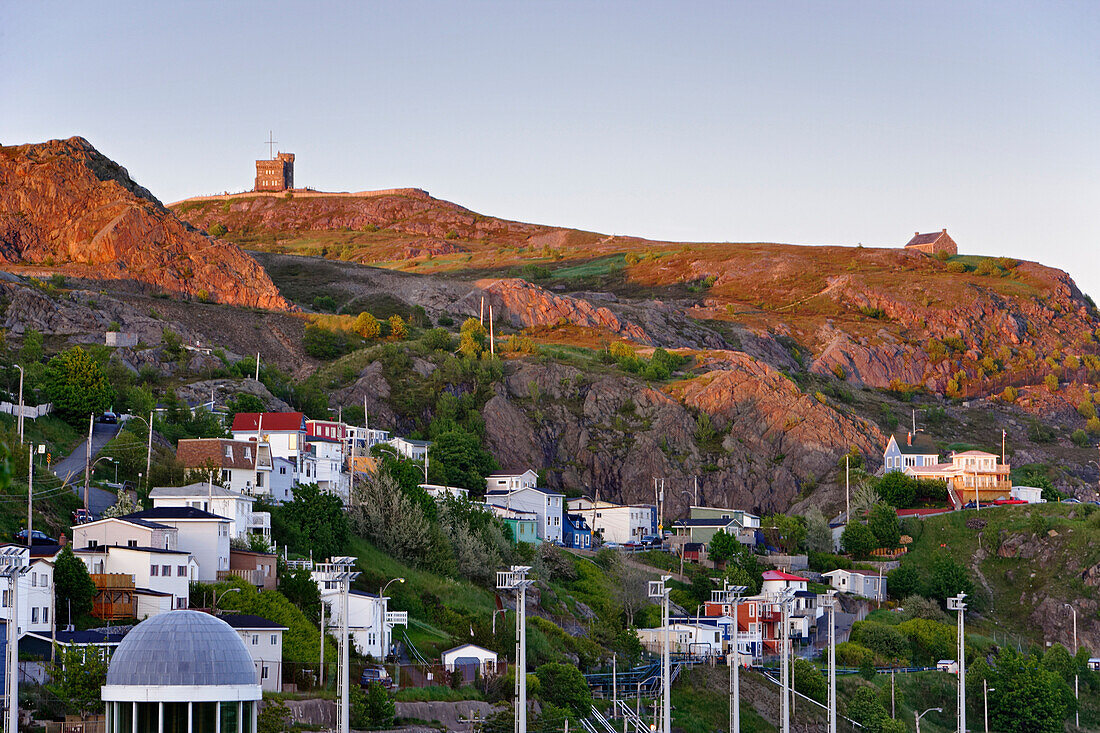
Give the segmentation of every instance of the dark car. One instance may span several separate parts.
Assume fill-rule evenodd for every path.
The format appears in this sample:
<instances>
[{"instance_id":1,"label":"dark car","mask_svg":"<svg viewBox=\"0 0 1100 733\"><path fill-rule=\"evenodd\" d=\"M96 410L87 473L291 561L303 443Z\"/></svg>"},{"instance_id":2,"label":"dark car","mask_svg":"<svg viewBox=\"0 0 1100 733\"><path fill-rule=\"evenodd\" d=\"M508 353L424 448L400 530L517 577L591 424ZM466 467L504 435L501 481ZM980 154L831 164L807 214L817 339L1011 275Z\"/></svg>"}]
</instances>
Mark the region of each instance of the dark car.
<instances>
[{"instance_id":1,"label":"dark car","mask_svg":"<svg viewBox=\"0 0 1100 733\"><path fill-rule=\"evenodd\" d=\"M56 540L50 537L40 530L32 530L32 545L51 545L58 544ZM16 533L15 538L17 543L21 544L25 544L26 540L26 528Z\"/></svg>"},{"instance_id":2,"label":"dark car","mask_svg":"<svg viewBox=\"0 0 1100 733\"><path fill-rule=\"evenodd\" d=\"M102 414L99 422L106 424L118 424L118 416L113 412L109 411Z\"/></svg>"},{"instance_id":3,"label":"dark car","mask_svg":"<svg viewBox=\"0 0 1100 733\"><path fill-rule=\"evenodd\" d=\"M393 680L385 669L380 666L371 666L363 669L359 682L361 687L366 688L372 683L376 682L381 684L385 689L389 690L393 689L394 685Z\"/></svg>"},{"instance_id":4,"label":"dark car","mask_svg":"<svg viewBox=\"0 0 1100 733\"><path fill-rule=\"evenodd\" d=\"M641 538L642 544L647 547L656 547L663 544L663 539L656 535L646 535Z\"/></svg>"},{"instance_id":5,"label":"dark car","mask_svg":"<svg viewBox=\"0 0 1100 733\"><path fill-rule=\"evenodd\" d=\"M81 524L92 520L91 514L87 509L79 508L72 512L72 519L74 524Z\"/></svg>"}]
</instances>

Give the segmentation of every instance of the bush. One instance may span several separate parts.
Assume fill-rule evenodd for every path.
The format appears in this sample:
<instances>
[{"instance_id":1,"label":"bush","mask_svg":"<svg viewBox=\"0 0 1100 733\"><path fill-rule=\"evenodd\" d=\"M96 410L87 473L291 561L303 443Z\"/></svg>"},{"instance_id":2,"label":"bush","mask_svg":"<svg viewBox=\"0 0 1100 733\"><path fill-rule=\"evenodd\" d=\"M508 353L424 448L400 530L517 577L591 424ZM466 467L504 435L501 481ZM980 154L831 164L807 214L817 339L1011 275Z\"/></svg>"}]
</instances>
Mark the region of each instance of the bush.
<instances>
[{"instance_id":1,"label":"bush","mask_svg":"<svg viewBox=\"0 0 1100 733\"><path fill-rule=\"evenodd\" d=\"M1081 429L1075 429L1071 435L1071 439L1073 443L1082 448L1088 447L1090 443L1089 437L1085 430Z\"/></svg>"},{"instance_id":2,"label":"bush","mask_svg":"<svg viewBox=\"0 0 1100 733\"><path fill-rule=\"evenodd\" d=\"M838 667L852 667L857 668L866 663L873 663L874 652L862 645L854 642L849 641L836 644L836 662Z\"/></svg>"},{"instance_id":3,"label":"bush","mask_svg":"<svg viewBox=\"0 0 1100 733\"><path fill-rule=\"evenodd\" d=\"M882 499L890 505L899 509L906 509L915 505L917 494L917 481L901 471L889 471L878 481L875 488Z\"/></svg>"},{"instance_id":4,"label":"bush","mask_svg":"<svg viewBox=\"0 0 1100 733\"><path fill-rule=\"evenodd\" d=\"M315 297L312 303L312 306L315 311L327 312L331 313L335 312L337 308L337 304L335 300L332 296L324 295Z\"/></svg>"},{"instance_id":5,"label":"bush","mask_svg":"<svg viewBox=\"0 0 1100 733\"><path fill-rule=\"evenodd\" d=\"M361 312L357 317L353 324L352 330L361 337L365 339L375 339L379 337L381 332L381 327L379 321L370 312Z\"/></svg>"},{"instance_id":6,"label":"bush","mask_svg":"<svg viewBox=\"0 0 1100 733\"><path fill-rule=\"evenodd\" d=\"M216 223L209 229L208 233L213 236L217 237L221 237L225 235L228 231L225 225L221 223Z\"/></svg>"},{"instance_id":7,"label":"bush","mask_svg":"<svg viewBox=\"0 0 1100 733\"><path fill-rule=\"evenodd\" d=\"M871 650L882 660L888 662L899 661L908 659L910 650L908 641L901 631L892 625L871 621L857 621L852 628L850 640L866 647Z\"/></svg>"},{"instance_id":8,"label":"bush","mask_svg":"<svg viewBox=\"0 0 1100 733\"><path fill-rule=\"evenodd\" d=\"M452 351L454 346L452 337L448 331L443 328L433 328L426 332L421 340L424 345L433 351L441 351L448 352Z\"/></svg>"},{"instance_id":9,"label":"bush","mask_svg":"<svg viewBox=\"0 0 1100 733\"><path fill-rule=\"evenodd\" d=\"M389 340L399 341L406 339L408 335L408 330L404 320L399 314L394 314L388 319L389 327Z\"/></svg>"},{"instance_id":10,"label":"bush","mask_svg":"<svg viewBox=\"0 0 1100 733\"><path fill-rule=\"evenodd\" d=\"M315 358L323 360L331 360L345 353L349 347L346 337L341 333L335 332L315 324L306 327L303 339L303 347L307 354Z\"/></svg>"},{"instance_id":11,"label":"bush","mask_svg":"<svg viewBox=\"0 0 1100 733\"><path fill-rule=\"evenodd\" d=\"M858 559L866 557L876 548L876 539L870 528L857 521L849 521L841 536L841 545L845 552Z\"/></svg>"},{"instance_id":12,"label":"bush","mask_svg":"<svg viewBox=\"0 0 1100 733\"><path fill-rule=\"evenodd\" d=\"M538 697L545 703L568 709L579 717L585 717L589 714L592 702L587 682L579 669L575 666L566 664L548 663L539 667L535 673L539 680L541 690Z\"/></svg>"},{"instance_id":13,"label":"bush","mask_svg":"<svg viewBox=\"0 0 1100 733\"><path fill-rule=\"evenodd\" d=\"M828 572L838 569L850 569L852 566L852 560L838 555L827 553L811 551L808 555L808 562L810 570L821 573Z\"/></svg>"},{"instance_id":14,"label":"bush","mask_svg":"<svg viewBox=\"0 0 1100 733\"><path fill-rule=\"evenodd\" d=\"M1019 394L1018 388L1012 386L1008 386L1001 392L1001 398L1004 402L1011 403L1015 402Z\"/></svg>"},{"instance_id":15,"label":"bush","mask_svg":"<svg viewBox=\"0 0 1100 733\"><path fill-rule=\"evenodd\" d=\"M1054 393L1058 391L1059 387L1059 379L1055 374L1051 373L1044 376L1044 384L1050 393Z\"/></svg>"},{"instance_id":16,"label":"bush","mask_svg":"<svg viewBox=\"0 0 1100 733\"><path fill-rule=\"evenodd\" d=\"M895 598L908 598L922 589L923 582L917 569L911 564L906 563L887 573L887 590L890 597Z\"/></svg>"}]
</instances>

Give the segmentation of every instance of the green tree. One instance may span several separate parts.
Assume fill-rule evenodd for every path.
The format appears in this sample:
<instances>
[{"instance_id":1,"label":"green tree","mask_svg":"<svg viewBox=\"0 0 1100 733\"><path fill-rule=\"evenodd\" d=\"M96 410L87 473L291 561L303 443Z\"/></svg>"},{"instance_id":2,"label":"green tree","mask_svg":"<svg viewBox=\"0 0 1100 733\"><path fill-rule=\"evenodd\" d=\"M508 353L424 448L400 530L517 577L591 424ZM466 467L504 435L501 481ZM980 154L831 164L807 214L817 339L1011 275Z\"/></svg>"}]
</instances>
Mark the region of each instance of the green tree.
<instances>
[{"instance_id":1,"label":"green tree","mask_svg":"<svg viewBox=\"0 0 1100 733\"><path fill-rule=\"evenodd\" d=\"M821 703L825 705L827 698L827 683L825 677L817 666L808 660L799 657L795 659L793 667L795 686L795 690Z\"/></svg>"},{"instance_id":2,"label":"green tree","mask_svg":"<svg viewBox=\"0 0 1100 733\"><path fill-rule=\"evenodd\" d=\"M347 341L343 334L330 330L316 324L311 324L305 328L303 339L303 347L307 354L315 358L323 360L331 360L346 352L348 346Z\"/></svg>"},{"instance_id":3,"label":"green tree","mask_svg":"<svg viewBox=\"0 0 1100 733\"><path fill-rule=\"evenodd\" d=\"M940 555L932 563L927 595L946 604L946 599L962 593L972 594L973 584L965 567L947 555Z\"/></svg>"},{"instance_id":4,"label":"green tree","mask_svg":"<svg viewBox=\"0 0 1100 733\"><path fill-rule=\"evenodd\" d=\"M321 492L316 483L298 485L294 489L294 500L275 508L272 513L273 530L279 540L289 546L291 550L304 555L311 553L318 558L326 558L340 553L346 545L350 536L347 518L342 502L337 496Z\"/></svg>"},{"instance_id":5,"label":"green tree","mask_svg":"<svg viewBox=\"0 0 1100 733\"><path fill-rule=\"evenodd\" d=\"M434 481L443 485L465 488L477 494L485 493L485 477L499 468L495 459L482 445L480 439L475 435L460 429L444 432L435 439L429 449L429 476Z\"/></svg>"},{"instance_id":6,"label":"green tree","mask_svg":"<svg viewBox=\"0 0 1100 733\"><path fill-rule=\"evenodd\" d=\"M1049 392L1053 393L1058 391L1059 385L1059 379L1055 374L1051 373L1044 376L1044 383Z\"/></svg>"},{"instance_id":7,"label":"green tree","mask_svg":"<svg viewBox=\"0 0 1100 733\"><path fill-rule=\"evenodd\" d=\"M923 581L917 568L912 563L902 563L899 567L887 573L887 588L889 596L896 599L906 598L923 590Z\"/></svg>"},{"instance_id":8,"label":"green tree","mask_svg":"<svg viewBox=\"0 0 1100 733\"><path fill-rule=\"evenodd\" d=\"M841 545L845 552L856 558L861 558L869 556L876 546L876 539L870 528L860 522L856 521L847 524L841 535Z\"/></svg>"},{"instance_id":9,"label":"green tree","mask_svg":"<svg viewBox=\"0 0 1100 733\"><path fill-rule=\"evenodd\" d=\"M353 685L349 690L350 714L350 726L357 729L375 728L389 725L394 720L395 706L393 701L380 682L371 682L365 691L357 685Z\"/></svg>"},{"instance_id":10,"label":"green tree","mask_svg":"<svg viewBox=\"0 0 1100 733\"><path fill-rule=\"evenodd\" d=\"M73 645L55 645L55 660L49 667L49 682L45 688L59 699L67 714L79 714L82 720L94 713L102 712L104 708L101 698L101 686L105 684L109 661L106 655L101 649L94 647L87 649Z\"/></svg>"},{"instance_id":11,"label":"green tree","mask_svg":"<svg viewBox=\"0 0 1100 733\"><path fill-rule=\"evenodd\" d=\"M227 228L224 224L220 223L216 223L212 226L211 226L208 232L211 235L215 237L220 237L224 236L228 232Z\"/></svg>"},{"instance_id":12,"label":"green tree","mask_svg":"<svg viewBox=\"0 0 1100 733\"><path fill-rule=\"evenodd\" d=\"M60 353L49 361L46 367L44 378L45 394L53 405L56 414L71 425L83 427L90 414L99 414L110 407L115 397L114 391L102 367L81 347L77 346Z\"/></svg>"},{"instance_id":13,"label":"green tree","mask_svg":"<svg viewBox=\"0 0 1100 733\"><path fill-rule=\"evenodd\" d=\"M278 589L291 603L302 611L311 623L317 624L320 620L320 607L321 603L319 588L316 582L312 579L310 571L300 568L292 571L284 569L280 574Z\"/></svg>"},{"instance_id":14,"label":"green tree","mask_svg":"<svg viewBox=\"0 0 1100 733\"><path fill-rule=\"evenodd\" d=\"M872 621L857 621L853 625L850 637L851 641L862 645L870 649L884 661L891 662L898 660L906 660L909 656L909 643L903 633L894 626Z\"/></svg>"},{"instance_id":15,"label":"green tree","mask_svg":"<svg viewBox=\"0 0 1100 733\"><path fill-rule=\"evenodd\" d=\"M290 708L283 700L276 698L265 700L264 706L259 712L257 718L257 733L283 733L291 729L292 718Z\"/></svg>"},{"instance_id":16,"label":"green tree","mask_svg":"<svg viewBox=\"0 0 1100 733\"><path fill-rule=\"evenodd\" d=\"M916 480L900 471L889 471L878 481L875 487L882 500L899 509L909 508L915 505L917 494Z\"/></svg>"},{"instance_id":17,"label":"green tree","mask_svg":"<svg viewBox=\"0 0 1100 733\"><path fill-rule=\"evenodd\" d=\"M797 552L806 536L806 527L802 517L783 514L774 514L764 518L761 523L761 527L768 541L772 546L777 547L790 554Z\"/></svg>"},{"instance_id":18,"label":"green tree","mask_svg":"<svg viewBox=\"0 0 1100 733\"><path fill-rule=\"evenodd\" d=\"M727 533L723 530L719 530L713 536L708 546L708 556L711 561L718 563L724 563L741 555L741 544L734 536Z\"/></svg>"},{"instance_id":19,"label":"green tree","mask_svg":"<svg viewBox=\"0 0 1100 733\"><path fill-rule=\"evenodd\" d=\"M873 508L868 522L868 526L873 534L878 547L893 549L899 546L900 540L900 526L895 509L890 504L880 503Z\"/></svg>"},{"instance_id":20,"label":"green tree","mask_svg":"<svg viewBox=\"0 0 1100 733\"><path fill-rule=\"evenodd\" d=\"M591 706L591 697L588 685L582 673L576 666L556 663L547 663L539 667L535 672L540 684L540 698L543 702L570 710L579 717L587 717Z\"/></svg>"},{"instance_id":21,"label":"green tree","mask_svg":"<svg viewBox=\"0 0 1100 733\"><path fill-rule=\"evenodd\" d=\"M56 601L56 613L61 627L73 623L82 616L91 612L97 588L90 577L85 565L73 552L71 546L65 546L58 554L54 569L54 578Z\"/></svg>"},{"instance_id":22,"label":"green tree","mask_svg":"<svg viewBox=\"0 0 1100 733\"><path fill-rule=\"evenodd\" d=\"M20 351L20 358L23 363L38 363L43 357L44 353L43 342L44 344L43 334L32 327L29 327L24 333L22 345Z\"/></svg>"},{"instance_id":23,"label":"green tree","mask_svg":"<svg viewBox=\"0 0 1100 733\"><path fill-rule=\"evenodd\" d=\"M1023 655L1010 648L1002 647L996 658L996 664L990 678L990 686L995 690L989 694L989 710L992 730L1018 731L1025 733L1061 733L1064 728L1064 721L1071 711L1072 695L1067 698L1065 691L1065 683L1057 673L1044 668L1036 657Z\"/></svg>"}]
</instances>

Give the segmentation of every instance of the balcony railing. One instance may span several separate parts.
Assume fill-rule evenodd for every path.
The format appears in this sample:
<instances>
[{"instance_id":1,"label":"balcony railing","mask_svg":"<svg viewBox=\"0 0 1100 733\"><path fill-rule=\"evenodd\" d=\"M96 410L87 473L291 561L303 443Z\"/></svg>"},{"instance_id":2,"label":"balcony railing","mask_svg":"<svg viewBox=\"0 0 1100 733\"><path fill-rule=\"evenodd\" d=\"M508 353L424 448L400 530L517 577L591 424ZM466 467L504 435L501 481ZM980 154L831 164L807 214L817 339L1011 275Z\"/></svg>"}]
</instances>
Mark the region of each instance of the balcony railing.
<instances>
[{"instance_id":1,"label":"balcony railing","mask_svg":"<svg viewBox=\"0 0 1100 733\"><path fill-rule=\"evenodd\" d=\"M259 587L263 587L264 583L264 578L262 570L256 569L243 569L239 568L237 569L221 570L217 571L216 577L219 582L230 577L235 577L240 578L252 585Z\"/></svg>"},{"instance_id":2,"label":"balcony railing","mask_svg":"<svg viewBox=\"0 0 1100 733\"><path fill-rule=\"evenodd\" d=\"M116 589L126 589L133 590L135 587L135 580L133 574L119 573L94 573L89 575L97 590Z\"/></svg>"}]
</instances>

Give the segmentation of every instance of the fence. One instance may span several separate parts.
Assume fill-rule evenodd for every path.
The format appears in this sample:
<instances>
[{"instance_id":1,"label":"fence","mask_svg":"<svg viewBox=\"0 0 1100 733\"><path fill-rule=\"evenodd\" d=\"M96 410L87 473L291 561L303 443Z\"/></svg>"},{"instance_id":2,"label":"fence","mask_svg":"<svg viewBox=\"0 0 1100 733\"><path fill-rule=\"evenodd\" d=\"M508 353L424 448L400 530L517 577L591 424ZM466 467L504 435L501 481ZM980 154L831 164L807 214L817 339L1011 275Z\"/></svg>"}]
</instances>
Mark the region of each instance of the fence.
<instances>
[{"instance_id":1,"label":"fence","mask_svg":"<svg viewBox=\"0 0 1100 733\"><path fill-rule=\"evenodd\" d=\"M35 406L23 405L22 413L25 418L36 419L52 412L52 404L48 403ZM18 415L19 411L19 406L10 402L0 401L0 413L14 415Z\"/></svg>"},{"instance_id":2,"label":"fence","mask_svg":"<svg viewBox=\"0 0 1100 733\"><path fill-rule=\"evenodd\" d=\"M440 663L425 664L401 662L380 663L360 660L350 662L349 679L352 685L358 685L363 677L364 670L376 670L382 667L388 676L380 679L387 688L400 689L435 687L456 687L471 685L485 693L502 679L510 667L508 662L500 660L494 665L490 664L483 670L474 665L457 665L453 671L447 669ZM338 661L326 659L322 672L321 665L286 662L282 663L282 675L283 689L288 692L325 691L336 691L339 673ZM370 672L367 679L378 679L377 673Z\"/></svg>"}]
</instances>

